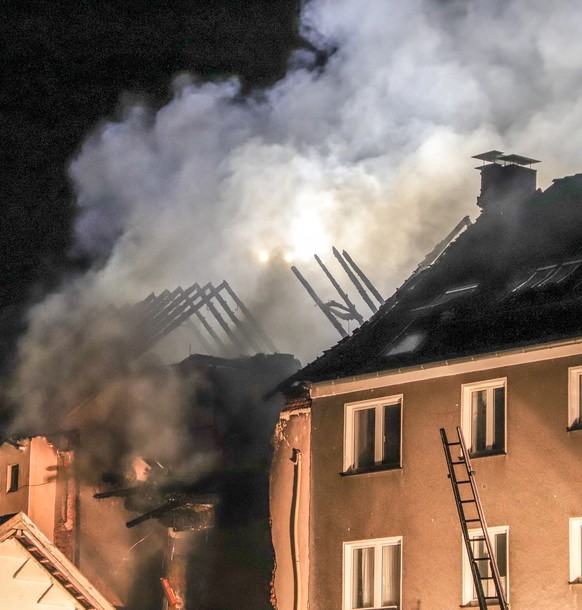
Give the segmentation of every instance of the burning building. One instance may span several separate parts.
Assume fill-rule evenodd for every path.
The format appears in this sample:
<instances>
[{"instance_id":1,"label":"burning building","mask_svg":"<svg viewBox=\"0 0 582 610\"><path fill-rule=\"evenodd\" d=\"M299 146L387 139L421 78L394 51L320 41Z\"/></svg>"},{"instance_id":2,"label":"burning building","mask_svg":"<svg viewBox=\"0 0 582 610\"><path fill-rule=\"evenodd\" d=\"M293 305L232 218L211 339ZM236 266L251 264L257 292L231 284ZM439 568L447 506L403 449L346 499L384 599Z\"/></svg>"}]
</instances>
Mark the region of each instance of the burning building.
<instances>
[{"instance_id":1,"label":"burning building","mask_svg":"<svg viewBox=\"0 0 582 610\"><path fill-rule=\"evenodd\" d=\"M85 340L88 367L82 368L83 350L76 349L77 364L68 380L61 379L54 385L66 394L69 390L75 401L46 403L51 425L45 420L44 431L0 445L0 514L27 513L55 548L64 553L114 607L137 610L231 608L270 608L270 584L274 561L269 524L268 485L272 434L280 409L276 401L263 401L264 392L298 369L299 364L290 354L256 353L258 341L269 341L225 283L217 288L196 286L155 295L134 306L94 314L89 329L63 333L71 342ZM235 357L192 355L171 367L146 355L149 350L194 315L201 326L193 335L213 343L215 350L239 349L254 354ZM203 305L221 324L207 322L201 309ZM226 297L235 298L236 311L225 301ZM66 362L66 352L52 356Z\"/></svg>"},{"instance_id":2,"label":"burning building","mask_svg":"<svg viewBox=\"0 0 582 610\"><path fill-rule=\"evenodd\" d=\"M480 216L429 261L420 266L366 323L278 387L287 400L275 434L276 449L272 468L271 499L272 527L277 566L274 578L277 610L382 608L429 610L487 605L477 592L477 579L490 603L519 608L582 608L582 489L580 477L582 392L582 173L555 180L545 191L536 190L534 159L492 151L476 156L481 162ZM485 519L468 517L464 507L475 501L462 495L464 481L452 476L459 512L455 508L443 447L448 447L454 464L464 464L480 495ZM473 465L439 435L439 428L452 433L459 426ZM502 595L493 588L493 564L497 567ZM492 556L485 551L484 534L488 534Z\"/></svg>"}]
</instances>

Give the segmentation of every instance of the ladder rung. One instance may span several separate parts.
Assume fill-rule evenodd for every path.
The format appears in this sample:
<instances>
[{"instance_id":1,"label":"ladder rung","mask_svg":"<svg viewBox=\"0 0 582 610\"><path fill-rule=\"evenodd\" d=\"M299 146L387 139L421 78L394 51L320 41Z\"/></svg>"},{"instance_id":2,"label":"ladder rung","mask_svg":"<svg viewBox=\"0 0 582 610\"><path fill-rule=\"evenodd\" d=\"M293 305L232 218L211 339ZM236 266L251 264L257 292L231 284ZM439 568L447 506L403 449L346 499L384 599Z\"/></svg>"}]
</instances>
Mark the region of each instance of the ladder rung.
<instances>
[{"instance_id":1,"label":"ladder rung","mask_svg":"<svg viewBox=\"0 0 582 610\"><path fill-rule=\"evenodd\" d=\"M467 549L470 559L474 582L479 591L480 607L485 602L495 602L504 608L508 608L502 590L501 592L498 576L496 560L492 555L487 531L481 516L481 507L477 488L473 486L475 473L471 467L470 456L464 441L461 428L457 426L457 433L458 441L448 442L444 428L440 429L448 470L448 477L451 481ZM482 533L480 536L469 537L468 528L469 524L480 524ZM460 485L471 484L471 493L464 494L472 497L462 499ZM496 595L484 596L486 585L493 580ZM475 515L474 509L464 509L465 505L469 506L473 504L477 510L477 517L466 518L466 512ZM491 576L481 575L484 565L480 562L486 562L487 572L491 572ZM466 471L459 472L454 466L465 464ZM471 543L486 542L486 549L481 545L475 546ZM484 556L474 556L478 550L482 553L488 553ZM469 477L458 481L458 475ZM452 447L461 447L458 451L449 449ZM491 587L487 586L489 592Z\"/></svg>"}]
</instances>

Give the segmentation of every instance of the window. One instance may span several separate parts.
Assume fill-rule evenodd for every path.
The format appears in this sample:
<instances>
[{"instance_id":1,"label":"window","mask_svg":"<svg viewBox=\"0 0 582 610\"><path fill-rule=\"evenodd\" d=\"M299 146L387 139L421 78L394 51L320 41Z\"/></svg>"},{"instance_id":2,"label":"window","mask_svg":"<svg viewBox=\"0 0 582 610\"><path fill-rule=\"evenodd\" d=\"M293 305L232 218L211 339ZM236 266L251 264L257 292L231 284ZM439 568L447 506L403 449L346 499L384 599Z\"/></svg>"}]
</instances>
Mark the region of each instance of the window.
<instances>
[{"instance_id":1,"label":"window","mask_svg":"<svg viewBox=\"0 0 582 610\"><path fill-rule=\"evenodd\" d=\"M346 404L345 409L344 472L401 467L401 438L402 396L394 396L385 399Z\"/></svg>"},{"instance_id":2,"label":"window","mask_svg":"<svg viewBox=\"0 0 582 610\"><path fill-rule=\"evenodd\" d=\"M7 466L6 492L7 493L14 492L18 490L19 482L19 465L17 464Z\"/></svg>"},{"instance_id":3,"label":"window","mask_svg":"<svg viewBox=\"0 0 582 610\"><path fill-rule=\"evenodd\" d=\"M412 310L418 312L425 310L430 310L431 308L440 306L453 300L473 294L478 287L478 283L449 289L428 303Z\"/></svg>"},{"instance_id":4,"label":"window","mask_svg":"<svg viewBox=\"0 0 582 610\"><path fill-rule=\"evenodd\" d=\"M422 343L426 335L425 332L420 331L406 334L396 342L389 345L384 352L384 357L389 357L395 355L414 352Z\"/></svg>"},{"instance_id":5,"label":"window","mask_svg":"<svg viewBox=\"0 0 582 610\"><path fill-rule=\"evenodd\" d=\"M508 562L508 526L488 527L489 536L501 579L501 584L507 598L509 597ZM463 605L477 605L478 601L467 553L463 542ZM473 553L475 558L488 557L485 543L482 539L483 533L481 529L469 530L469 535L472 540L471 544ZM488 559L482 559L478 564L480 575L485 578L491 577L491 567ZM485 597L496 595L495 586L493 579L482 580Z\"/></svg>"},{"instance_id":6,"label":"window","mask_svg":"<svg viewBox=\"0 0 582 610\"><path fill-rule=\"evenodd\" d=\"M574 277L574 275L581 265L582 261L578 260L574 260L558 265L554 265L538 268L524 280L519 282L517 286L513 288L512 292L530 288L543 288L557 286L565 284Z\"/></svg>"},{"instance_id":7,"label":"window","mask_svg":"<svg viewBox=\"0 0 582 610\"><path fill-rule=\"evenodd\" d=\"M577 518L571 518L569 522L570 557L570 583L582 583L582 517Z\"/></svg>"},{"instance_id":8,"label":"window","mask_svg":"<svg viewBox=\"0 0 582 610\"><path fill-rule=\"evenodd\" d=\"M480 383L463 385L462 392L462 427L471 456L478 456L505 452L506 404L506 379L496 379Z\"/></svg>"},{"instance_id":9,"label":"window","mask_svg":"<svg viewBox=\"0 0 582 610\"><path fill-rule=\"evenodd\" d=\"M568 390L568 429L582 429L582 367L574 367L569 369Z\"/></svg>"},{"instance_id":10,"label":"window","mask_svg":"<svg viewBox=\"0 0 582 610\"><path fill-rule=\"evenodd\" d=\"M401 610L401 559L402 537L397 537L348 543L344 543L344 610L352 610L368 608Z\"/></svg>"}]
</instances>

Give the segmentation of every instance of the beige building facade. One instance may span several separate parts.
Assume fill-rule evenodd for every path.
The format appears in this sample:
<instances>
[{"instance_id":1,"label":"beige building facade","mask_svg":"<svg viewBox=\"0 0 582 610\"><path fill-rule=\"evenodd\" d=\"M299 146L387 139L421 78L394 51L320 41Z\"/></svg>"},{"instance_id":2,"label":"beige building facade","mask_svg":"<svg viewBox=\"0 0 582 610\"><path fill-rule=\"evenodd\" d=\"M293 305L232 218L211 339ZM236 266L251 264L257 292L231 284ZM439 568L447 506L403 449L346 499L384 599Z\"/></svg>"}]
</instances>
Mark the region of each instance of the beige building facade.
<instances>
[{"instance_id":1,"label":"beige building facade","mask_svg":"<svg viewBox=\"0 0 582 610\"><path fill-rule=\"evenodd\" d=\"M482 163L478 219L448 236L366 322L277 388L285 398L272 469L271 505L276 563L274 582L277 610L450 610L461 607L487 607L485 596L513 609L582 610L582 276L582 173L555 180L546 191L536 189L534 159L493 150L476 156ZM462 495L472 478L465 468L463 478L445 458L443 430L454 441L459 427L465 440L486 522L463 509L476 506L474 493ZM287 459L300 451L308 466L298 495L294 462ZM453 445L451 461L461 469L468 463ZM492 585L497 564L501 593ZM456 497L449 479L449 466L454 470ZM492 545L484 541L484 523ZM476 591L473 576L485 592Z\"/></svg>"},{"instance_id":2,"label":"beige building facade","mask_svg":"<svg viewBox=\"0 0 582 610\"><path fill-rule=\"evenodd\" d=\"M283 464L283 457L299 445L309 464L309 489L301 489L301 564L305 566L299 601L288 593L297 576L289 563L291 540L284 535L292 530L285 518L274 520L274 540L277 557L276 585L278 609L307 608L311 610L369 608L443 610L476 604L464 553L462 537L439 433L441 426L451 432L460 424L471 448L478 487L492 537L497 540L500 566L511 608L582 609L581 555L582 491L582 430L576 430L580 409L580 376L582 372L582 344L576 341L521 351L496 354L473 359L332 382L313 383L309 388L311 406L283 412L282 427L290 432L276 450L272 507L276 509L281 496L292 497L293 463ZM402 426L382 429L383 413L398 406ZM499 387L497 405L487 404L475 413L475 400L492 396ZM273 510L273 515L293 516L291 511ZM370 459L367 444L379 454Z\"/></svg>"}]
</instances>

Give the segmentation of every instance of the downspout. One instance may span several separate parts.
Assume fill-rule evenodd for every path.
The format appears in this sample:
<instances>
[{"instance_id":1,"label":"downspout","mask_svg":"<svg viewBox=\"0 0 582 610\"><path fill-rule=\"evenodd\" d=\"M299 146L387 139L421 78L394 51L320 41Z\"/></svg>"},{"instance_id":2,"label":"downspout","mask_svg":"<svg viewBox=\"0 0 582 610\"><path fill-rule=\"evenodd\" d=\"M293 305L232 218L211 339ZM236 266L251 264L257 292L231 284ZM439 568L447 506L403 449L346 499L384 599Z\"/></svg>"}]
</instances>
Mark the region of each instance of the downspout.
<instances>
[{"instance_id":1,"label":"downspout","mask_svg":"<svg viewBox=\"0 0 582 610\"><path fill-rule=\"evenodd\" d=\"M291 510L291 536L294 584L294 595L293 610L300 610L301 592L301 577L299 553L300 553L298 536L299 524L299 508L301 481L301 473L302 455L300 449L294 448L291 460L294 464L293 491Z\"/></svg>"},{"instance_id":2,"label":"downspout","mask_svg":"<svg viewBox=\"0 0 582 610\"><path fill-rule=\"evenodd\" d=\"M74 496L73 513L73 562L76 567L80 568L81 556L81 489L80 480L81 478L80 467L78 463L78 456L80 445L80 433L78 429L74 429L70 434L72 454L72 468Z\"/></svg>"}]
</instances>

